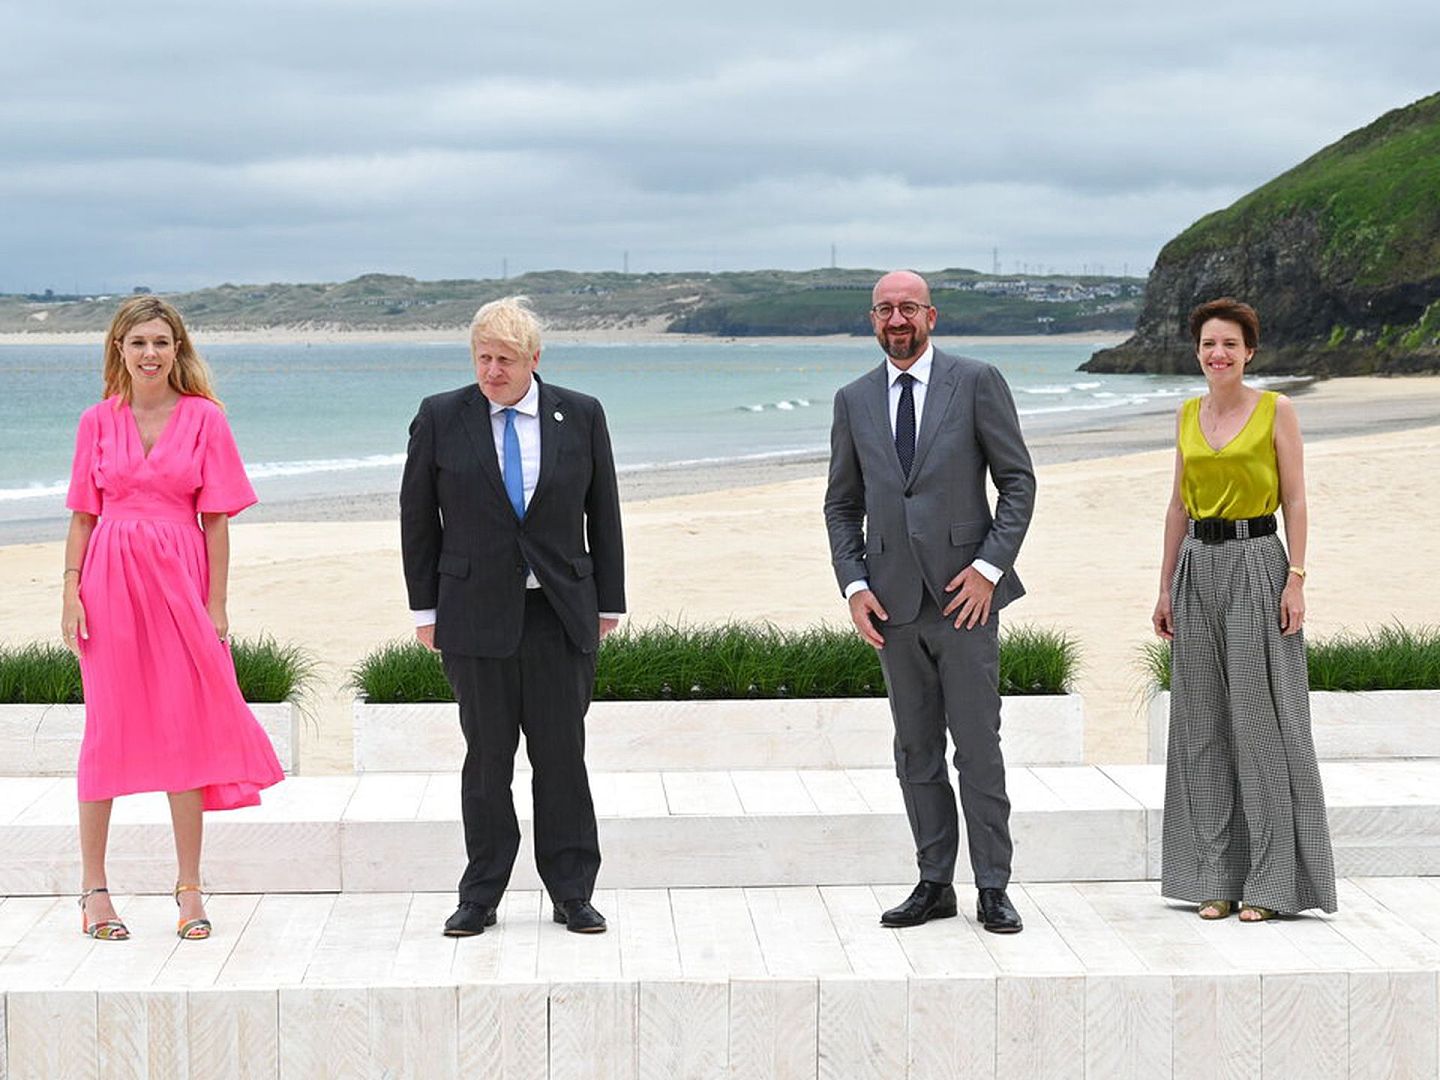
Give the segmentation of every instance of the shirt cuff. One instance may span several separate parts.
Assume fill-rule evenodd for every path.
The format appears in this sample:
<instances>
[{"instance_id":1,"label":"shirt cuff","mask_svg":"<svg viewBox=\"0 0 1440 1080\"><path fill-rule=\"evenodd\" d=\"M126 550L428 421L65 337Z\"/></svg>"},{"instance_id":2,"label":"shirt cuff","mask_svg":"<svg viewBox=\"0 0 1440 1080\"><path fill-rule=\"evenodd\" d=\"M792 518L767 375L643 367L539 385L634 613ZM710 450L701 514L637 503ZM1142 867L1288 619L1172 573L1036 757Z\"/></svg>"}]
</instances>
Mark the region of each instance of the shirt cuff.
<instances>
[{"instance_id":1,"label":"shirt cuff","mask_svg":"<svg viewBox=\"0 0 1440 1080\"><path fill-rule=\"evenodd\" d=\"M599 618L605 618L618 620L622 618L625 613L623 612L605 612L603 611L598 613Z\"/></svg>"},{"instance_id":2,"label":"shirt cuff","mask_svg":"<svg viewBox=\"0 0 1440 1080\"><path fill-rule=\"evenodd\" d=\"M414 619L414 623L417 628L434 625L437 619L436 609L426 609L424 610L412 610L411 613Z\"/></svg>"},{"instance_id":3,"label":"shirt cuff","mask_svg":"<svg viewBox=\"0 0 1440 1080\"><path fill-rule=\"evenodd\" d=\"M869 589L868 580L863 578L849 583L844 590L844 598L847 600L857 593Z\"/></svg>"},{"instance_id":4,"label":"shirt cuff","mask_svg":"<svg viewBox=\"0 0 1440 1080\"><path fill-rule=\"evenodd\" d=\"M1003 575L1004 571L990 563L982 559L977 558L972 562L972 566L993 585L998 584Z\"/></svg>"}]
</instances>

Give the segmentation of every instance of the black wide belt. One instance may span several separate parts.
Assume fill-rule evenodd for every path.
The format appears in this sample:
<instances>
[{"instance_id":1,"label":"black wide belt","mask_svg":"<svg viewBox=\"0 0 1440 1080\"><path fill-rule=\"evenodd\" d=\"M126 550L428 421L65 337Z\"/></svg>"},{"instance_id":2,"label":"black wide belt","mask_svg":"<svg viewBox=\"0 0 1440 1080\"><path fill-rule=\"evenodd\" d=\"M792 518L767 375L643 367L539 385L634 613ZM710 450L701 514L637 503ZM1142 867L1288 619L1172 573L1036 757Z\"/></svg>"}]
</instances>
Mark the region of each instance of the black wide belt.
<instances>
[{"instance_id":1,"label":"black wide belt","mask_svg":"<svg viewBox=\"0 0 1440 1080\"><path fill-rule=\"evenodd\" d=\"M1246 519L1205 518L1188 520L1188 536L1198 539L1205 544L1218 544L1228 540L1254 538L1273 535L1277 532L1277 519L1273 513Z\"/></svg>"}]
</instances>

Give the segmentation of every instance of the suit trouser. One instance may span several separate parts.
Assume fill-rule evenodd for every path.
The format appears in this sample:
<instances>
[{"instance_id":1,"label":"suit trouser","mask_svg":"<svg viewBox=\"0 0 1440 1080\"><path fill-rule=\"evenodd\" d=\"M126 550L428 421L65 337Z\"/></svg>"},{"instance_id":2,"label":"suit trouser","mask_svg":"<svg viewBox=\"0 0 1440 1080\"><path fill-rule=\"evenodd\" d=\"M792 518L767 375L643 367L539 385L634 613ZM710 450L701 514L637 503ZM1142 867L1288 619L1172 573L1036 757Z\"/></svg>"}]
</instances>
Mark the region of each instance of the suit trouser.
<instances>
[{"instance_id":1,"label":"suit trouser","mask_svg":"<svg viewBox=\"0 0 1440 1080\"><path fill-rule=\"evenodd\" d=\"M554 902L591 896L600 861L596 821L584 758L584 720L593 688L596 655L576 649L542 590L527 590L523 630L517 652L503 658L478 658L445 653L442 658L446 675L455 693L467 750L461 777L462 816L468 860L458 888L460 901L495 906L506 889L521 837L511 792L515 754L522 729L532 770L535 859L540 878Z\"/></svg>"},{"instance_id":2,"label":"suit trouser","mask_svg":"<svg viewBox=\"0 0 1440 1080\"><path fill-rule=\"evenodd\" d=\"M954 742L961 808L965 817L969 856L977 888L1008 886L1012 854L1003 757L1000 746L998 614L992 611L987 624L956 631L953 616L944 616L927 591L916 620L900 626L880 624L886 645L879 651L895 727L894 750L896 769L916 846L921 879L949 884L953 880L959 839L955 796L949 782L946 761L946 731Z\"/></svg>"}]
</instances>

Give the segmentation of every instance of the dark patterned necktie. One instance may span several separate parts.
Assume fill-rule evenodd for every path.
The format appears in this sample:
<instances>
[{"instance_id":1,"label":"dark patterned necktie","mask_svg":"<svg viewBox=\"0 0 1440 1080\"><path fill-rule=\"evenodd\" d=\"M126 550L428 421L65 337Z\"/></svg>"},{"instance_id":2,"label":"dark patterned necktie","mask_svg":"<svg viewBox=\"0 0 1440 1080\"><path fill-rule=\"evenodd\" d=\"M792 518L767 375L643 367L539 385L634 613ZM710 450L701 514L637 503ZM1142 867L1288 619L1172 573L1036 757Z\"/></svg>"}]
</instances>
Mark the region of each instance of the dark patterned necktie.
<instances>
[{"instance_id":1,"label":"dark patterned necktie","mask_svg":"<svg viewBox=\"0 0 1440 1080\"><path fill-rule=\"evenodd\" d=\"M902 388L895 421L895 444L903 474L908 478L913 463L916 441L916 418L913 391L914 377L908 373L902 373L896 378Z\"/></svg>"}]
</instances>

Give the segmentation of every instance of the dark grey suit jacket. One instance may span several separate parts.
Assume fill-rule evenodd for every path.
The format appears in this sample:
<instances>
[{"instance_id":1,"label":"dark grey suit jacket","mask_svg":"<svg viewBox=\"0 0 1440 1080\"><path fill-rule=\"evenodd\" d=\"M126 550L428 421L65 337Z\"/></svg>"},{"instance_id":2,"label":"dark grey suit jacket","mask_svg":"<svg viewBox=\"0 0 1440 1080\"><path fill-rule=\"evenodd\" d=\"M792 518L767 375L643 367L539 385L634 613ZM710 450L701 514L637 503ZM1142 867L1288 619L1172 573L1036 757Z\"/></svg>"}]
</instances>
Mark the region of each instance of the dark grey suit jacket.
<instances>
[{"instance_id":1,"label":"dark grey suit jacket","mask_svg":"<svg viewBox=\"0 0 1440 1080\"><path fill-rule=\"evenodd\" d=\"M413 610L436 609L435 644L443 652L482 657L508 656L516 652L523 624L527 564L532 569L576 647L592 653L598 645L598 613L625 611L623 550L618 492L610 441L602 407L593 397L539 382L540 462L538 481L523 521L518 520L508 499L494 443L489 404L476 383L424 399L412 423L400 494L402 556L410 605Z\"/></svg>"},{"instance_id":2,"label":"dark grey suit jacket","mask_svg":"<svg viewBox=\"0 0 1440 1080\"><path fill-rule=\"evenodd\" d=\"M945 584L978 557L1005 571L994 593L993 608L998 610L1025 592L1012 567L1034 511L1035 477L1008 384L992 365L947 353L934 351L910 477L902 475L889 417L887 372L884 363L836 392L828 485L824 505L833 564L840 588L865 577L894 624L908 623L917 617L924 589L942 609L948 601ZM987 469L999 493L993 517L984 483Z\"/></svg>"}]
</instances>

